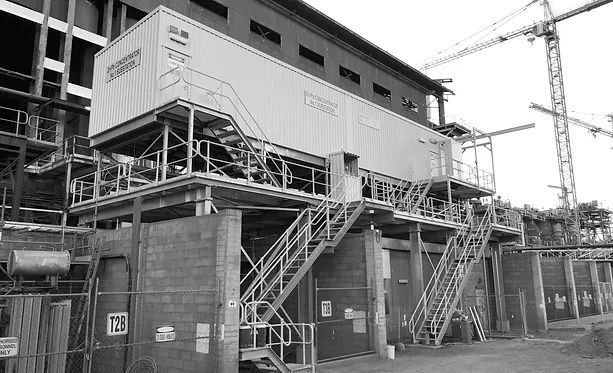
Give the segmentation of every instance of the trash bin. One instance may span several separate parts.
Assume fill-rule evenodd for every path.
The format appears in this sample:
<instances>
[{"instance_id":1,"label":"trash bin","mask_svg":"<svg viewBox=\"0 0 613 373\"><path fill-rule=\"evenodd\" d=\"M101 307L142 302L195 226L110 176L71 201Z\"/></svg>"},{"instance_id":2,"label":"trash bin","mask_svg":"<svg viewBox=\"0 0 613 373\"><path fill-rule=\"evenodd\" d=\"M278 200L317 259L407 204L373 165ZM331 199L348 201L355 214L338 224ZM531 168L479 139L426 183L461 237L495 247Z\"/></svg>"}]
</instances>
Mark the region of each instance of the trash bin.
<instances>
[{"instance_id":1,"label":"trash bin","mask_svg":"<svg viewBox=\"0 0 613 373\"><path fill-rule=\"evenodd\" d=\"M472 321L467 320L465 321L460 321L460 339L462 343L472 343L472 339L473 329Z\"/></svg>"}]
</instances>

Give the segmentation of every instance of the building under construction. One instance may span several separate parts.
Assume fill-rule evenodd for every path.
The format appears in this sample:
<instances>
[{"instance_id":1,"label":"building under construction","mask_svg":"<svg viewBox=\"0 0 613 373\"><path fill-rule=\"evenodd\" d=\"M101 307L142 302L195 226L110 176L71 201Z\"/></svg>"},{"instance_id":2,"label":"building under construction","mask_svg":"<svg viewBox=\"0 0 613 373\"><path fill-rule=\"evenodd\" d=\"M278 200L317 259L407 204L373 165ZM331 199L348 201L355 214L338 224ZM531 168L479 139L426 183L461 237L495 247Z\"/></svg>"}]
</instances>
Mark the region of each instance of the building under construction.
<instances>
[{"instance_id":1,"label":"building under construction","mask_svg":"<svg viewBox=\"0 0 613 373\"><path fill-rule=\"evenodd\" d=\"M478 147L476 140L489 134L445 121L445 87L300 0L102 1L0 0L1 35L23 35L2 41L12 52L0 65L1 223L0 372L122 372L150 367L162 372L230 372L273 368L282 372L315 370L316 363L367 354L386 356L387 345L400 342L439 345L451 334L455 309L462 309L491 336L547 328L549 322L613 312L609 210L587 205L582 222L590 248L569 247L554 222L545 238L543 225L556 219L528 209L513 209L495 200L495 173L462 160L463 150Z\"/></svg>"}]
</instances>

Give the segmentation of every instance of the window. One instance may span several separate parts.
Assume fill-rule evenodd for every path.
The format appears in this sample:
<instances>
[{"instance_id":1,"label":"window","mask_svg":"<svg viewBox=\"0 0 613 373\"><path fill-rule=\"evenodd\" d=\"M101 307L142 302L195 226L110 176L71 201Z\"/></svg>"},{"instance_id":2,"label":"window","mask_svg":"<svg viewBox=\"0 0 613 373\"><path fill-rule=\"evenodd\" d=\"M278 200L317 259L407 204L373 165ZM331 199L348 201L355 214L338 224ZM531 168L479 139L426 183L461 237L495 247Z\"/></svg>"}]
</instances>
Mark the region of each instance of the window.
<instances>
[{"instance_id":1,"label":"window","mask_svg":"<svg viewBox=\"0 0 613 373\"><path fill-rule=\"evenodd\" d=\"M344 67L339 65L339 74L340 76L349 80L359 85L361 81L361 79L360 75Z\"/></svg>"},{"instance_id":2,"label":"window","mask_svg":"<svg viewBox=\"0 0 613 373\"><path fill-rule=\"evenodd\" d=\"M373 83L373 92L391 101L391 91L388 89L376 83Z\"/></svg>"},{"instance_id":3,"label":"window","mask_svg":"<svg viewBox=\"0 0 613 373\"><path fill-rule=\"evenodd\" d=\"M402 97L401 104L402 102L402 106L415 112L418 112L419 110L418 106L416 103L405 97Z\"/></svg>"},{"instance_id":4,"label":"window","mask_svg":"<svg viewBox=\"0 0 613 373\"><path fill-rule=\"evenodd\" d=\"M280 34L273 30L255 21L251 20L250 23L250 31L276 44L281 45L281 34Z\"/></svg>"},{"instance_id":5,"label":"window","mask_svg":"<svg viewBox=\"0 0 613 373\"><path fill-rule=\"evenodd\" d=\"M324 56L321 55L301 45L299 45L299 55L321 66L324 66Z\"/></svg>"},{"instance_id":6,"label":"window","mask_svg":"<svg viewBox=\"0 0 613 373\"><path fill-rule=\"evenodd\" d=\"M211 12L220 16L226 19L228 18L228 7L225 6L213 0L192 0L192 2L206 9Z\"/></svg>"}]
</instances>

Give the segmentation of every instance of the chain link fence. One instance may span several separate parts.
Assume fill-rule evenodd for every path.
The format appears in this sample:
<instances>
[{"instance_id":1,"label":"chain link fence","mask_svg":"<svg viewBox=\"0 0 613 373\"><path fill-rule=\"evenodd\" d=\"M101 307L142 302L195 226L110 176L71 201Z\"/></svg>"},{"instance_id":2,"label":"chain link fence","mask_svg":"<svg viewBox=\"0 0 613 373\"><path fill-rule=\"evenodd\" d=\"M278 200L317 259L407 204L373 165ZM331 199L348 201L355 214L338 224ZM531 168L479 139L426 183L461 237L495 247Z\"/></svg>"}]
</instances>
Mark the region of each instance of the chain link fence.
<instances>
[{"instance_id":1,"label":"chain link fence","mask_svg":"<svg viewBox=\"0 0 613 373\"><path fill-rule=\"evenodd\" d=\"M126 292L96 292L93 302L94 306L91 339L91 357L86 372L107 373L140 372L199 372L208 370L213 371L216 364L216 346L214 342L217 337L222 338L224 331L216 319L217 302L215 290L162 290L160 291ZM135 311L127 312L128 308Z\"/></svg>"},{"instance_id":2,"label":"chain link fence","mask_svg":"<svg viewBox=\"0 0 613 373\"><path fill-rule=\"evenodd\" d=\"M318 287L316 282L316 299L317 309L315 321L316 329L318 358L320 362L374 352L372 334L373 316L369 310L369 295L371 291L371 287Z\"/></svg>"},{"instance_id":3,"label":"chain link fence","mask_svg":"<svg viewBox=\"0 0 613 373\"><path fill-rule=\"evenodd\" d=\"M78 312L79 307L86 307L90 300L88 294L21 294L0 296L0 372L13 373L43 373L84 372L86 358L86 340L88 320L88 313Z\"/></svg>"},{"instance_id":4,"label":"chain link fence","mask_svg":"<svg viewBox=\"0 0 613 373\"><path fill-rule=\"evenodd\" d=\"M463 296L463 304L464 308L474 307L482 325L485 333L488 338L507 335L514 336L525 336L527 332L526 301L524 292L519 292L515 294L488 295L476 296Z\"/></svg>"},{"instance_id":5,"label":"chain link fence","mask_svg":"<svg viewBox=\"0 0 613 373\"><path fill-rule=\"evenodd\" d=\"M572 319L571 310L572 305L570 295L572 290L565 286L544 286L543 289L545 300L545 305L547 317L547 321L549 322L568 319Z\"/></svg>"}]
</instances>

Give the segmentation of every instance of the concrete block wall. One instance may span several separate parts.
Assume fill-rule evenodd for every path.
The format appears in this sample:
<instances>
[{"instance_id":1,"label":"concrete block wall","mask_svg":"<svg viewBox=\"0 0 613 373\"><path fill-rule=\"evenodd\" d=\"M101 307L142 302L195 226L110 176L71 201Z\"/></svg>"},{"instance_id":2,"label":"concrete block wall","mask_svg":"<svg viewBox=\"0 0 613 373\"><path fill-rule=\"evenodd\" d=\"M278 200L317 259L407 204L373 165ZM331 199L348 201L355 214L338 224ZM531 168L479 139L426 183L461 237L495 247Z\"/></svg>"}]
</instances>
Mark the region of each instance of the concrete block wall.
<instances>
[{"instance_id":1,"label":"concrete block wall","mask_svg":"<svg viewBox=\"0 0 613 373\"><path fill-rule=\"evenodd\" d=\"M112 372L105 363L124 354L132 362L132 351L135 356L147 355L155 359L161 371L184 372L199 372L214 368L217 372L236 372L238 368L238 329L239 311L237 305L240 295L239 287L240 275L240 235L241 219L240 212L229 210L218 214L194 217L141 225L139 276L139 289L147 294L136 295L136 310L129 310L136 313L134 342L152 342L131 350L125 347L117 348L114 356L109 356L109 351L94 357L94 366L103 367L100 371ZM129 255L131 244L131 228L101 232L106 256ZM110 260L104 257L100 271L101 289L113 291L125 291L128 276L124 277L125 283L121 283L121 262L112 261L112 265L105 266ZM127 309L129 299L108 295L99 297L96 325L104 326L107 311L116 312ZM174 326L177 340L173 342L155 343L155 329L160 326ZM98 340L105 341L104 329L96 328ZM197 340L197 335L209 334L213 338ZM123 361L116 364L122 366Z\"/></svg>"}]
</instances>

